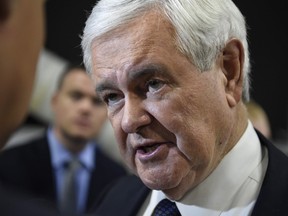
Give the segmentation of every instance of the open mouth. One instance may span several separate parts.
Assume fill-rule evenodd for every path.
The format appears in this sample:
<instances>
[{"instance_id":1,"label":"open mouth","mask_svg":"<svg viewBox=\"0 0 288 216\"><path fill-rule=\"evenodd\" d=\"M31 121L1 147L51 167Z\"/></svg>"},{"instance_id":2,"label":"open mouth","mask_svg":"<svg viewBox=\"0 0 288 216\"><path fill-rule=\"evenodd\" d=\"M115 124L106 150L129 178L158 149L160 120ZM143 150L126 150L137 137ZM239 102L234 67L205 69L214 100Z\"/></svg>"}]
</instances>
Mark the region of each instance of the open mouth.
<instances>
[{"instance_id":1,"label":"open mouth","mask_svg":"<svg viewBox=\"0 0 288 216\"><path fill-rule=\"evenodd\" d=\"M147 154L155 151L160 145L161 144L157 144L155 145L147 146L139 147L137 151L140 153L145 154Z\"/></svg>"},{"instance_id":2,"label":"open mouth","mask_svg":"<svg viewBox=\"0 0 288 216\"><path fill-rule=\"evenodd\" d=\"M138 146L137 150L136 148L136 153L135 157L143 164L149 163L161 160L165 160L169 152L170 148L168 143L166 142L161 142L156 143L147 143L141 146Z\"/></svg>"}]
</instances>

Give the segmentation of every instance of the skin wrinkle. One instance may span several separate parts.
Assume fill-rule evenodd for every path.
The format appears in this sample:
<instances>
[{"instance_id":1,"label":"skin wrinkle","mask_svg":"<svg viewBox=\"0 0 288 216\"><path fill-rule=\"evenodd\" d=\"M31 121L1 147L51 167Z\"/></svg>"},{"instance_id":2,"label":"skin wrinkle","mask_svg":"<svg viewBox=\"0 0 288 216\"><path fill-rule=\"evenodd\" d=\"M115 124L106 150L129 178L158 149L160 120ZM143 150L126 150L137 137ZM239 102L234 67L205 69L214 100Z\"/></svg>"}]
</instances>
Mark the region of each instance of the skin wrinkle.
<instances>
[{"instance_id":1,"label":"skin wrinkle","mask_svg":"<svg viewBox=\"0 0 288 216\"><path fill-rule=\"evenodd\" d=\"M107 87L120 98L116 103L108 106L108 115L114 129L116 137L119 143L120 152L132 171L139 175L143 182L152 189L161 190L171 199L179 200L189 191L205 179L219 163L224 155L233 147L235 137L231 136L231 132L236 125L231 120L236 114L234 106L228 103L227 94L227 87L233 79L233 74L227 79L223 71L227 66L228 73L239 65L230 66L229 56L226 60L228 64L220 64L223 58L216 62L210 71L202 73L179 51L175 52L175 44L173 40L175 32L171 34L172 27L165 18L161 18L159 14L151 12L145 14L149 19L138 18L112 32L94 40L93 61L97 68L93 68L96 88L101 96ZM141 92L143 84L148 77L140 75L136 80L130 79L144 68L154 64L162 64L168 69L162 74L151 75L151 79L160 79L163 83L160 89L154 92L142 89L148 94L144 97ZM133 146L146 140L159 142L166 141L160 155L146 162L139 160Z\"/></svg>"}]
</instances>

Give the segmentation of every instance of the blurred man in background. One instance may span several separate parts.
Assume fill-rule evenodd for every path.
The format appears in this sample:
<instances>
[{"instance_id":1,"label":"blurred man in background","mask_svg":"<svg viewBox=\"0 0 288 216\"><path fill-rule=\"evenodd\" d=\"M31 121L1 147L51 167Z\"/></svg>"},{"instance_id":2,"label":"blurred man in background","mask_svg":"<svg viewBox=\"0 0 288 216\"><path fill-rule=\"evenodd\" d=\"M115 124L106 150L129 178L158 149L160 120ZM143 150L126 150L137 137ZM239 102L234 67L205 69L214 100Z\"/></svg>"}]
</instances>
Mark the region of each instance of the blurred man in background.
<instances>
[{"instance_id":1,"label":"blurred man in background","mask_svg":"<svg viewBox=\"0 0 288 216\"><path fill-rule=\"evenodd\" d=\"M100 193L106 186L119 177L126 174L125 169L107 156L97 146L95 139L100 132L107 117L105 104L100 100L96 94L91 81L84 68L72 66L68 68L65 72L61 74L55 94L52 96L51 105L54 116L54 123L41 137L29 141L23 145L6 150L0 156L0 179L3 184L20 190L40 198L45 198L54 201L61 211L65 213L75 213L79 214L86 213L92 207Z\"/></svg>"}]
</instances>

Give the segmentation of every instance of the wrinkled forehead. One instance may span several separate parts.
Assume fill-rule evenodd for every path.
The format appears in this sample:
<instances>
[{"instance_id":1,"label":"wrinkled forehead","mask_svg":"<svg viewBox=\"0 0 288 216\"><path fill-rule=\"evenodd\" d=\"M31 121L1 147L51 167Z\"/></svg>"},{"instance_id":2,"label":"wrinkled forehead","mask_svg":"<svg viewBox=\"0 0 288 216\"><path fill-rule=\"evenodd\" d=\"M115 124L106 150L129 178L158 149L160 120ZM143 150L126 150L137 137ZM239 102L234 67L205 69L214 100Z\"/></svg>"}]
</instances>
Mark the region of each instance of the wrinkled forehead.
<instances>
[{"instance_id":1,"label":"wrinkled forehead","mask_svg":"<svg viewBox=\"0 0 288 216\"><path fill-rule=\"evenodd\" d=\"M166 43L165 38L165 34L167 38L175 35L175 31L171 23L167 20L166 16L162 15L159 11L152 10L137 17L132 20L126 22L121 25L119 25L115 28L99 36L94 39L92 44L93 54L99 47L108 45L109 48L114 46L113 42L119 39L119 38L123 39L122 43L123 42L129 43L134 42L133 44L135 48L139 47L142 49L146 46L150 45L155 44L157 40Z\"/></svg>"},{"instance_id":2,"label":"wrinkled forehead","mask_svg":"<svg viewBox=\"0 0 288 216\"><path fill-rule=\"evenodd\" d=\"M94 39L92 46L92 77L95 81L95 75L98 76L98 71L109 70L123 70L143 60L143 57L156 52L166 47L170 44L174 47L174 29L170 23L160 14L158 12L150 11L111 31L106 33L100 37Z\"/></svg>"}]
</instances>

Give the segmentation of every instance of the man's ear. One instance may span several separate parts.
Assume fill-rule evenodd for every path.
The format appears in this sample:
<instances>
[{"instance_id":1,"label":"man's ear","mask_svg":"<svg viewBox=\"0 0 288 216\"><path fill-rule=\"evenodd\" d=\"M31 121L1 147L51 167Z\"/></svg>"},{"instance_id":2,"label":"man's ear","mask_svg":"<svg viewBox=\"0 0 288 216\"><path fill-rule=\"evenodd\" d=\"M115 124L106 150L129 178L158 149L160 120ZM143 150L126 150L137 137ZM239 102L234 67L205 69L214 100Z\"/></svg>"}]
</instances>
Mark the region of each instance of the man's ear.
<instances>
[{"instance_id":1,"label":"man's ear","mask_svg":"<svg viewBox=\"0 0 288 216\"><path fill-rule=\"evenodd\" d=\"M221 58L222 64L222 72L223 72L226 79L225 82L225 88L227 101L230 107L234 107L240 101L242 96L243 82L243 73L244 53L244 49L242 43L237 39L231 39L226 45L223 50L222 53L222 60Z\"/></svg>"}]
</instances>

